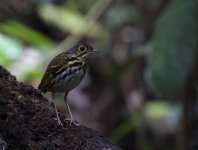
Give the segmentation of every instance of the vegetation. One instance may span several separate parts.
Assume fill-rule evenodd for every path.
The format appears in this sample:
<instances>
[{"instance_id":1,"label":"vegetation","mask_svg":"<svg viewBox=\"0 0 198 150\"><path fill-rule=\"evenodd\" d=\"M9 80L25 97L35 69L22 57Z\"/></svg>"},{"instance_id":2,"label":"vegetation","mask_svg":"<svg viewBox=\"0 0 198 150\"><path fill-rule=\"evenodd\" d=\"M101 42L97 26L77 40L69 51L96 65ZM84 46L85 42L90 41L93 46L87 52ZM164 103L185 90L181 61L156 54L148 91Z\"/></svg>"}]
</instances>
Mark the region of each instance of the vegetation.
<instances>
[{"instance_id":1,"label":"vegetation","mask_svg":"<svg viewBox=\"0 0 198 150\"><path fill-rule=\"evenodd\" d=\"M197 75L198 25L198 0L138 0L134 1L126 0L119 1L107 0L56 0L44 1L26 0L22 3L18 0L1 0L0 5L0 64L5 67L21 81L25 82L37 87L50 59L59 53L69 48L73 45L81 41L86 41L94 47L100 52L97 56L89 59L89 71L83 83L70 94L69 98L75 117L80 123L104 133L122 148L127 150L132 149L159 149L163 150L168 149L194 149L198 148L197 135L198 130L196 126L197 118ZM60 95L58 103L61 111L64 106L64 101Z\"/></svg>"}]
</instances>

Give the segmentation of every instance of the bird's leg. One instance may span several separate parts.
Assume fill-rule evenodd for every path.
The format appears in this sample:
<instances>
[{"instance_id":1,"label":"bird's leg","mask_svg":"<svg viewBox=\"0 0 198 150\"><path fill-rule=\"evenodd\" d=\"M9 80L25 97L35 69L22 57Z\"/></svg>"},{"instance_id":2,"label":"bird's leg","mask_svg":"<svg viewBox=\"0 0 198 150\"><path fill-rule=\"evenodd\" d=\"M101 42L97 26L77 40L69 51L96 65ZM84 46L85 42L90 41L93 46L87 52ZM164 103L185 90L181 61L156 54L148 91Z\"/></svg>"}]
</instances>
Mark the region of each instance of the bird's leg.
<instances>
[{"instance_id":1,"label":"bird's leg","mask_svg":"<svg viewBox=\"0 0 198 150\"><path fill-rule=\"evenodd\" d=\"M55 93L52 93L52 98L55 110L56 114L56 119L58 123L59 126L60 124L62 128L63 126L63 125L59 117L57 109L55 102Z\"/></svg>"},{"instance_id":2,"label":"bird's leg","mask_svg":"<svg viewBox=\"0 0 198 150\"><path fill-rule=\"evenodd\" d=\"M77 127L79 124L80 123L77 123L74 119L71 111L67 100L67 93L65 93L64 98L67 108L69 112L70 118L66 118L65 120L70 120L70 127L73 122Z\"/></svg>"}]
</instances>

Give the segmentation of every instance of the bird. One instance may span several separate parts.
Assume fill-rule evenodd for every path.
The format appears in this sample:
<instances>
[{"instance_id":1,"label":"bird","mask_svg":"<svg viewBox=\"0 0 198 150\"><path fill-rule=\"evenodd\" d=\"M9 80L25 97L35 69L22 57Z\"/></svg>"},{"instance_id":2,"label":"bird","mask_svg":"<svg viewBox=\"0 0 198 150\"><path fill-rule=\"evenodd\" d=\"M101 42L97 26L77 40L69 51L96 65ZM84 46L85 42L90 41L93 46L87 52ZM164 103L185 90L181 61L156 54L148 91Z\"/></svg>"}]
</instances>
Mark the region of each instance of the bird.
<instances>
[{"instance_id":1,"label":"bird","mask_svg":"<svg viewBox=\"0 0 198 150\"><path fill-rule=\"evenodd\" d=\"M90 54L96 53L97 51L90 45L86 43L79 43L74 46L68 50L65 50L67 51L61 53L51 60L41 80L41 82L38 87L38 90L43 93L50 92L52 93L52 98L56 114L56 119L58 123L59 126L60 124L63 128L63 124L61 121L59 117L57 108L55 102L55 97L56 93L60 93L58 92L64 93L64 100L66 104L66 106L69 112L70 118L65 120L70 120L70 126L73 122L76 126L80 124L76 123L74 119L67 100L67 96L70 91L79 85L79 84L85 76L87 68L87 65L86 60Z\"/></svg>"}]
</instances>

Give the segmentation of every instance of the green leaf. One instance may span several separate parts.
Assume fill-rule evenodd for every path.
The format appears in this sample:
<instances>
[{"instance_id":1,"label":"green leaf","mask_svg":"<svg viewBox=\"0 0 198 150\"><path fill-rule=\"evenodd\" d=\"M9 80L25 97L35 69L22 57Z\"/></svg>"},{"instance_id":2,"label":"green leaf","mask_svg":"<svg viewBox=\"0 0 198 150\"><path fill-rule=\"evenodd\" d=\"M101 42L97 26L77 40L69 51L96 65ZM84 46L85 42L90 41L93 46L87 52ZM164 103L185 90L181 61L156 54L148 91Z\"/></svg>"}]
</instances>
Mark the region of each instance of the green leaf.
<instances>
[{"instance_id":1,"label":"green leaf","mask_svg":"<svg viewBox=\"0 0 198 150\"><path fill-rule=\"evenodd\" d=\"M38 47L44 49L53 47L55 43L50 39L37 31L31 28L26 26L23 24L13 21L8 21L4 23L1 23L0 26L0 30L11 35L16 37L22 40Z\"/></svg>"},{"instance_id":2,"label":"green leaf","mask_svg":"<svg viewBox=\"0 0 198 150\"><path fill-rule=\"evenodd\" d=\"M67 8L58 6L48 5L44 4L46 5L40 5L40 7L38 9L39 15L47 22L54 25L60 29L66 32L73 32L73 34L78 35L84 35L85 33L85 31L89 31L88 34L88 36L96 38L108 38L109 36L109 34L105 28L99 24L100 23L95 24L93 28L89 28L95 23L91 20L86 19L77 11ZM80 29L78 30L74 30L78 28ZM79 25L79 24L81 24L80 28Z\"/></svg>"},{"instance_id":3,"label":"green leaf","mask_svg":"<svg viewBox=\"0 0 198 150\"><path fill-rule=\"evenodd\" d=\"M146 103L144 111L146 118L158 120L159 119L165 119L167 117L171 110L171 107L170 102L169 104L166 100L162 100L158 99L160 100L150 101Z\"/></svg>"},{"instance_id":4,"label":"green leaf","mask_svg":"<svg viewBox=\"0 0 198 150\"><path fill-rule=\"evenodd\" d=\"M198 45L198 1L196 0L174 0L170 5L166 12L162 16L158 21L156 30L154 34L153 41L153 49L149 52L149 57L151 76L152 81L156 91L161 95L172 97L175 97L181 89L185 82L191 70L196 57Z\"/></svg>"},{"instance_id":5,"label":"green leaf","mask_svg":"<svg viewBox=\"0 0 198 150\"><path fill-rule=\"evenodd\" d=\"M70 1L66 1L66 5L68 8L72 8L73 9L78 10L84 14L88 12L91 7L93 6L96 1L97 0L85 0L87 1L83 0L68 0Z\"/></svg>"},{"instance_id":6,"label":"green leaf","mask_svg":"<svg viewBox=\"0 0 198 150\"><path fill-rule=\"evenodd\" d=\"M14 39L2 34L0 34L0 64L4 66L9 66L13 61L19 57L22 51L22 43L21 43L15 39Z\"/></svg>"}]
</instances>

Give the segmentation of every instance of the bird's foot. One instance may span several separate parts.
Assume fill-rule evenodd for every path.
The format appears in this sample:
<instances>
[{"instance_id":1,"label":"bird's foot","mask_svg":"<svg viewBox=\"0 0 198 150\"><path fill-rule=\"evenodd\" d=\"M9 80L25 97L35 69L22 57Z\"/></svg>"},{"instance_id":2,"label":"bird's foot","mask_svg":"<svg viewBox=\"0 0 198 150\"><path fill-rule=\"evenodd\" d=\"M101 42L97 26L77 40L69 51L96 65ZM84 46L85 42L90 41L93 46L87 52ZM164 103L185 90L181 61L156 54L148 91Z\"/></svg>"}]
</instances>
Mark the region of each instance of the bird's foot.
<instances>
[{"instance_id":1,"label":"bird's foot","mask_svg":"<svg viewBox=\"0 0 198 150\"><path fill-rule=\"evenodd\" d=\"M70 121L69 128L72 124L72 123L77 126L81 125L80 124L72 118L65 118L64 121Z\"/></svg>"},{"instance_id":2,"label":"bird's foot","mask_svg":"<svg viewBox=\"0 0 198 150\"><path fill-rule=\"evenodd\" d=\"M63 124L60 119L59 116L58 118L54 118L52 119L57 120L59 126L60 125L63 129Z\"/></svg>"}]
</instances>

